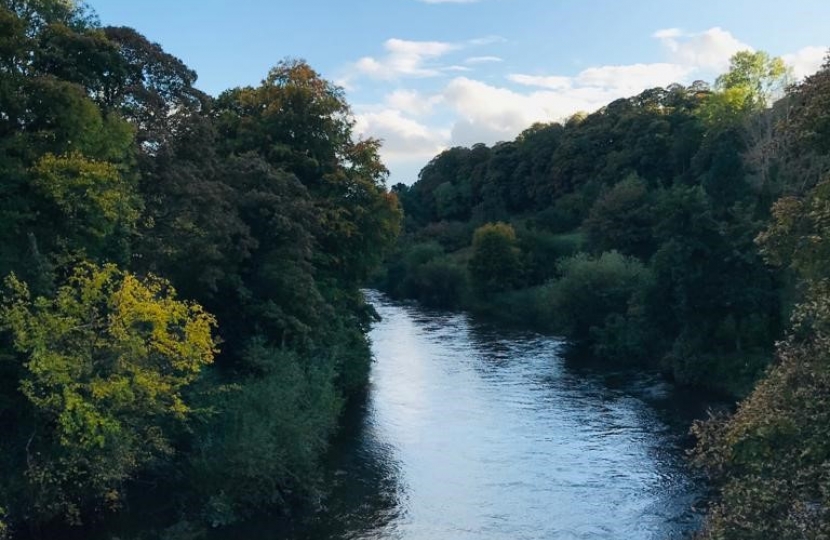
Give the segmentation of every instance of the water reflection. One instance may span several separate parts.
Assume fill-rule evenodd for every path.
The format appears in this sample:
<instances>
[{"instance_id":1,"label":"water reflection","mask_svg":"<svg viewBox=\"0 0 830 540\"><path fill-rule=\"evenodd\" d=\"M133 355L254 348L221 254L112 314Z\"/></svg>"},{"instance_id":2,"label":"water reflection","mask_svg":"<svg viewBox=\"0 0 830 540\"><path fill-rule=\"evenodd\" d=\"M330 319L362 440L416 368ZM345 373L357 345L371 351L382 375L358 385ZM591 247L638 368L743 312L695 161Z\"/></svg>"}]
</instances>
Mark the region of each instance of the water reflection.
<instances>
[{"instance_id":1,"label":"water reflection","mask_svg":"<svg viewBox=\"0 0 830 540\"><path fill-rule=\"evenodd\" d=\"M347 428L333 450L328 481L332 487L319 512L288 533L264 522L252 523L231 537L315 539L644 539L680 538L698 523L693 510L701 492L686 467L684 453L689 422L704 412L700 401L678 392L657 376L572 364L563 360L561 341L476 323L461 315L425 311L408 304L391 303L376 292L369 295L383 319L371 333L376 359L367 401L350 412Z\"/></svg>"}]
</instances>

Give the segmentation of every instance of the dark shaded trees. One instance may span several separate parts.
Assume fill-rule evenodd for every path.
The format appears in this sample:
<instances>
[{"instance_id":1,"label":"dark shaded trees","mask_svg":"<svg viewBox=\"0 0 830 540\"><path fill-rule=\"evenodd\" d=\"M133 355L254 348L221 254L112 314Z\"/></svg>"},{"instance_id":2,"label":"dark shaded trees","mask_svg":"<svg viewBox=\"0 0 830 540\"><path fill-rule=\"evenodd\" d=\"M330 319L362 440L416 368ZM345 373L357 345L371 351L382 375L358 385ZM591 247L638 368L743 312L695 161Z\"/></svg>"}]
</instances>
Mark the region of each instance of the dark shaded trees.
<instances>
[{"instance_id":1,"label":"dark shaded trees","mask_svg":"<svg viewBox=\"0 0 830 540\"><path fill-rule=\"evenodd\" d=\"M351 114L342 92L299 59L280 62L257 88L233 88L214 101L195 87L196 72L131 28L101 28L92 14L74 2L0 0L0 271L7 279L6 302L0 317L0 466L5 474L0 490L0 535L27 522L36 536L38 527L79 522L123 506L139 477L168 487L184 517L221 525L257 510L295 503L316 490L317 462L336 426L342 403L366 384L371 356L365 334L374 315L358 289L395 241L401 218L397 197L385 190L387 171L379 157L379 141L355 139Z\"/></svg>"}]
</instances>

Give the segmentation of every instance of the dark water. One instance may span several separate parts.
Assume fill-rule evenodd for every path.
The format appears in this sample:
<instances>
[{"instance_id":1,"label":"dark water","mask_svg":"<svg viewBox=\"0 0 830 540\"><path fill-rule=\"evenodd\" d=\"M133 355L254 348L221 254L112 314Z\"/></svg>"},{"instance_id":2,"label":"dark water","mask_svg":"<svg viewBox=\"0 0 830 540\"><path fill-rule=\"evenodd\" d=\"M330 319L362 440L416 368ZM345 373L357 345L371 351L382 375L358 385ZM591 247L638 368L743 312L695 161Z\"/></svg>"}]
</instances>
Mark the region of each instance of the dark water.
<instances>
[{"instance_id":1,"label":"dark water","mask_svg":"<svg viewBox=\"0 0 830 540\"><path fill-rule=\"evenodd\" d=\"M347 428L333 451L329 482L334 487L317 514L289 534L264 521L253 522L220 538L366 539L447 540L480 539L648 539L681 538L697 526L701 491L684 462L690 420L703 414L704 403L678 391L656 376L569 366L561 357L562 343L554 339L473 323L464 315L428 312L410 305L392 303L373 291L368 295L383 319L371 333L376 358L367 402L350 412Z\"/></svg>"}]
</instances>

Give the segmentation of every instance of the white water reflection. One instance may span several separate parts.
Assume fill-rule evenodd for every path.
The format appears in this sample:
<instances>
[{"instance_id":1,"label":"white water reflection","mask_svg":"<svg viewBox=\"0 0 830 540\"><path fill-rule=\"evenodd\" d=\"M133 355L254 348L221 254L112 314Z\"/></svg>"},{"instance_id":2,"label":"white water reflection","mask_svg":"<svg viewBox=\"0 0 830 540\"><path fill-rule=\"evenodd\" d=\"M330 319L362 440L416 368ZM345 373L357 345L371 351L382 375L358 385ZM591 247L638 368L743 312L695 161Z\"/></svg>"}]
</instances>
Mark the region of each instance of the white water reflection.
<instances>
[{"instance_id":1,"label":"white water reflection","mask_svg":"<svg viewBox=\"0 0 830 540\"><path fill-rule=\"evenodd\" d=\"M592 539L651 540L682 537L698 524L692 508L701 498L685 464L683 443L691 418L703 412L702 404L680 393L656 376L568 366L561 356L562 343L554 339L477 324L462 315L425 311L411 305L389 302L381 295L369 292L369 298L384 319L370 332L375 355L369 396L362 409L348 419L351 425L336 447L329 477L330 492L323 509L287 537L298 540L347 539L455 540ZM220 537L224 540L255 534L263 538L285 538L287 534L269 528L267 520Z\"/></svg>"}]
</instances>

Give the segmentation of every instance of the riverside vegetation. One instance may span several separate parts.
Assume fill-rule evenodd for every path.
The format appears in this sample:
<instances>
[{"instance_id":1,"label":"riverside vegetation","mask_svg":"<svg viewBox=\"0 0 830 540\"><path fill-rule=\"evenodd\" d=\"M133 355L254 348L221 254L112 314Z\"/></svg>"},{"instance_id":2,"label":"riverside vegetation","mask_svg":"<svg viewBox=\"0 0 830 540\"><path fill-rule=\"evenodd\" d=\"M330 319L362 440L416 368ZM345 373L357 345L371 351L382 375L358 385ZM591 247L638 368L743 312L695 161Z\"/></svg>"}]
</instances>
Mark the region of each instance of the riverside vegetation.
<instances>
[{"instance_id":1,"label":"riverside vegetation","mask_svg":"<svg viewBox=\"0 0 830 540\"><path fill-rule=\"evenodd\" d=\"M374 315L358 291L391 249L377 282L391 294L442 307L467 308L563 334L601 359L657 365L678 381L746 397L735 414L696 424L696 460L718 490L701 537L716 539L821 539L830 535L830 293L826 269L830 260L830 63L797 86L789 86L784 63L761 53L739 53L713 87L703 83L654 89L558 124L534 125L512 142L446 150L426 166L415 184L386 190L378 140L357 140L344 93L300 60L277 63L258 87L232 88L214 99L196 89L194 71L131 28L102 27L84 6L63 0L0 0L0 273L3 277L0 334L0 536L55 537L131 505L152 504L157 537L187 538L265 510L287 512L321 490L318 461L336 427L345 400L364 389L371 359L365 333ZM402 215L406 232L395 248Z\"/></svg>"},{"instance_id":2,"label":"riverside vegetation","mask_svg":"<svg viewBox=\"0 0 830 540\"><path fill-rule=\"evenodd\" d=\"M263 509L287 511L319 491L318 461L337 425L344 401L365 387L371 356L365 333L374 315L358 288L395 239L400 223L400 206L384 185L387 172L378 157L378 141L356 139L344 93L301 61L280 61L258 87L232 88L214 99L196 89L194 71L131 28L102 27L84 6L62 0L0 0L0 273L4 278L0 325L0 536L58 537L138 501L153 504L153 522L183 537L204 527L227 525Z\"/></svg>"},{"instance_id":3,"label":"riverside vegetation","mask_svg":"<svg viewBox=\"0 0 830 540\"><path fill-rule=\"evenodd\" d=\"M707 472L718 492L701 539L820 539L830 535L830 273L830 60L813 76L792 86L785 63L762 52L739 52L732 58L730 69L711 86L703 82L650 89L632 98L620 99L591 114L576 114L563 123L534 124L511 142L451 148L432 159L412 186L395 185L405 212L405 233L375 283L393 297L417 299L427 306L464 309L565 336L580 350L604 361L657 367L679 383L744 398L733 416L720 416L692 427L698 441L693 460Z\"/></svg>"}]
</instances>

